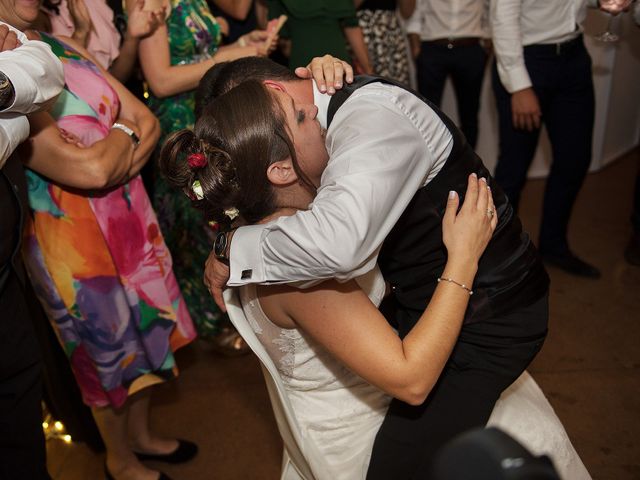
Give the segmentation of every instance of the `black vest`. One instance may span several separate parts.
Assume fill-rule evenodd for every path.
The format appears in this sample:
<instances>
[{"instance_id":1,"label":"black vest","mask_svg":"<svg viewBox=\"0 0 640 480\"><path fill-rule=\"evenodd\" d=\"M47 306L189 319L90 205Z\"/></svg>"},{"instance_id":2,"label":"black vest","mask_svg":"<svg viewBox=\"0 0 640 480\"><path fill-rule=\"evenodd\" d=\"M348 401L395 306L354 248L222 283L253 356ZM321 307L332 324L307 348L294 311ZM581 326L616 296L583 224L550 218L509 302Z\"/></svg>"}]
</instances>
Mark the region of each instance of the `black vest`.
<instances>
[{"instance_id":1,"label":"black vest","mask_svg":"<svg viewBox=\"0 0 640 480\"><path fill-rule=\"evenodd\" d=\"M386 281L391 283L398 308L415 323L426 307L437 285L437 279L443 271L447 260L447 252L442 240L442 219L450 190L457 191L462 201L466 190L468 175L475 171L479 177L486 177L491 186L498 217L498 225L488 246L480 260L471 298L465 316L465 323L476 322L507 313L517 308L529 305L543 297L548 290L549 278L529 237L522 229L521 223L501 188L491 180L489 172L454 123L435 106L418 94L411 91L438 115L453 136L453 148L440 172L425 186L419 189L383 243L378 262ZM391 84L409 91L406 87L392 80L377 77L359 76L354 82L336 93L331 99L328 111L328 123L330 124L337 110L356 89L375 82Z\"/></svg>"}]
</instances>

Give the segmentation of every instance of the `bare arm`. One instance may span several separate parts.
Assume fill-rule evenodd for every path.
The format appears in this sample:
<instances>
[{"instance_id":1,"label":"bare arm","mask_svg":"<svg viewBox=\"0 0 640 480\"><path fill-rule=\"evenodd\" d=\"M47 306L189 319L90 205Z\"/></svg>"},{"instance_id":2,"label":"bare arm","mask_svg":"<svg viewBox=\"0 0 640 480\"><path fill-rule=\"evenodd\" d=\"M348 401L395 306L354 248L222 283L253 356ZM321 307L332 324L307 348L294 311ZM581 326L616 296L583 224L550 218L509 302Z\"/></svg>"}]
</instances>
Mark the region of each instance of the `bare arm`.
<instances>
[{"instance_id":1,"label":"bare arm","mask_svg":"<svg viewBox=\"0 0 640 480\"><path fill-rule=\"evenodd\" d=\"M348 42L353 51L355 58L363 70L363 73L369 74L373 73L368 53L368 50L363 38L362 30L358 25L353 27L345 27L344 32Z\"/></svg>"},{"instance_id":2,"label":"bare arm","mask_svg":"<svg viewBox=\"0 0 640 480\"><path fill-rule=\"evenodd\" d=\"M252 0L214 0L213 3L222 10L228 15L238 20L242 20L246 19L252 5Z\"/></svg>"},{"instance_id":3,"label":"bare arm","mask_svg":"<svg viewBox=\"0 0 640 480\"><path fill-rule=\"evenodd\" d=\"M268 21L268 9L266 4L264 0L256 0L255 4L256 18L257 23L258 27L262 29L266 29Z\"/></svg>"},{"instance_id":4,"label":"bare arm","mask_svg":"<svg viewBox=\"0 0 640 480\"><path fill-rule=\"evenodd\" d=\"M71 37L84 47L87 46L89 34L92 28L92 24L89 12L84 1L85 0L68 0L68 9L74 25L74 31Z\"/></svg>"},{"instance_id":5,"label":"bare arm","mask_svg":"<svg viewBox=\"0 0 640 480\"><path fill-rule=\"evenodd\" d=\"M416 4L416 0L398 0L398 9L401 15L404 19L408 19L413 13L415 9Z\"/></svg>"},{"instance_id":6,"label":"bare arm","mask_svg":"<svg viewBox=\"0 0 640 480\"><path fill-rule=\"evenodd\" d=\"M121 82L125 83L131 75L137 59L137 54L139 39L129 36L125 34L118 56L111 65L109 69L110 73Z\"/></svg>"},{"instance_id":7,"label":"bare arm","mask_svg":"<svg viewBox=\"0 0 640 480\"><path fill-rule=\"evenodd\" d=\"M233 60L249 56L266 55L269 46L259 43L254 43L253 39L261 35L255 31L242 37L239 41L233 44L219 48L213 57L198 63L183 65L171 65L168 34L166 23L158 27L153 33L140 41L138 54L142 70L150 88L156 97L163 98L195 89L203 75L216 63ZM266 38L266 31L263 36Z\"/></svg>"},{"instance_id":8,"label":"bare arm","mask_svg":"<svg viewBox=\"0 0 640 480\"><path fill-rule=\"evenodd\" d=\"M80 189L98 189L120 184L139 172L151 154L160 135L160 128L157 120L149 110L109 73L101 69L102 73L120 98L121 108L117 121L125 124L134 130L140 139L140 145L135 149L130 137L120 130L114 129L103 139L87 147L82 147L64 140L53 118L47 113L30 116L31 136L25 146L25 162L28 167L59 183ZM68 38L64 40L88 58L92 57L76 42Z\"/></svg>"},{"instance_id":9,"label":"bare arm","mask_svg":"<svg viewBox=\"0 0 640 480\"><path fill-rule=\"evenodd\" d=\"M220 48L216 54L211 58L198 63L185 65L171 65L166 25L162 25L150 36L141 41L139 47L139 58L145 78L154 94L161 98L170 96L195 89L203 75L216 63L234 60L241 57L257 55L257 48L253 45L239 46L235 44Z\"/></svg>"},{"instance_id":10,"label":"bare arm","mask_svg":"<svg viewBox=\"0 0 640 480\"><path fill-rule=\"evenodd\" d=\"M130 139L122 132L112 131L103 139L86 148L64 140L54 119L47 113L39 113L30 116L31 136L21 147L22 157L26 166L58 183L81 189L101 189L116 184L125 179L133 161L134 146Z\"/></svg>"},{"instance_id":11,"label":"bare arm","mask_svg":"<svg viewBox=\"0 0 640 480\"><path fill-rule=\"evenodd\" d=\"M297 325L313 337L338 359L360 376L395 397L414 405L421 404L434 386L457 340L470 294L456 284L442 283L438 285L428 306L416 325L402 341L354 281L344 284L331 280L311 289L303 290L279 286L260 287L262 308L272 321L284 327ZM443 223L444 240L450 256L441 277L452 278L467 285L472 285L478 261L496 226L496 216L487 216L487 209L495 209L485 182L470 177L465 204L457 216L458 197L450 198Z\"/></svg>"},{"instance_id":12,"label":"bare arm","mask_svg":"<svg viewBox=\"0 0 640 480\"><path fill-rule=\"evenodd\" d=\"M128 15L127 29L124 35L123 41L118 56L110 66L109 71L115 78L124 83L129 79L136 63L138 56L138 48L140 39L149 35L164 22L164 9L152 12L143 10L144 4L144 0L137 0L134 2L130 1L127 3Z\"/></svg>"},{"instance_id":13,"label":"bare arm","mask_svg":"<svg viewBox=\"0 0 640 480\"><path fill-rule=\"evenodd\" d=\"M114 77L107 71L98 65L98 64L85 49L76 44L79 51L88 58L95 62L110 85L117 93L120 100L121 106L117 121L132 124L141 142L135 150L132 163L128 171L128 177L137 174L147 161L154 150L160 136L160 128L159 121L148 108Z\"/></svg>"}]
</instances>

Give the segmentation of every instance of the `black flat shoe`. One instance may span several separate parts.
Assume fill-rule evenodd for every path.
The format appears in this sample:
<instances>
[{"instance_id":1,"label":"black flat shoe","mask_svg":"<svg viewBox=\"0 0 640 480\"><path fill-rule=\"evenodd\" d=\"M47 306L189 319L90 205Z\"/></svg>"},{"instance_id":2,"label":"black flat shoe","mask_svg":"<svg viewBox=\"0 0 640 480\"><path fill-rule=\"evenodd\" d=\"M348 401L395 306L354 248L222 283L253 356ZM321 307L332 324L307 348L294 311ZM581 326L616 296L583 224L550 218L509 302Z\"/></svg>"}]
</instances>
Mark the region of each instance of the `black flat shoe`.
<instances>
[{"instance_id":1,"label":"black flat shoe","mask_svg":"<svg viewBox=\"0 0 640 480\"><path fill-rule=\"evenodd\" d=\"M600 271L595 267L585 262L570 252L562 254L540 253L544 262L560 269L568 273L586 278L597 279L601 277Z\"/></svg>"},{"instance_id":2,"label":"black flat shoe","mask_svg":"<svg viewBox=\"0 0 640 480\"><path fill-rule=\"evenodd\" d=\"M198 448L195 443L185 440L178 439L178 447L173 452L165 454L154 454L134 452L139 461L159 461L174 464L187 462L196 456L198 452Z\"/></svg>"},{"instance_id":3,"label":"black flat shoe","mask_svg":"<svg viewBox=\"0 0 640 480\"><path fill-rule=\"evenodd\" d=\"M104 465L104 469L105 479L108 480L115 480L113 476L110 473L107 467L106 462ZM158 472L160 473L160 475L157 480L172 480L170 477L162 472Z\"/></svg>"}]
</instances>

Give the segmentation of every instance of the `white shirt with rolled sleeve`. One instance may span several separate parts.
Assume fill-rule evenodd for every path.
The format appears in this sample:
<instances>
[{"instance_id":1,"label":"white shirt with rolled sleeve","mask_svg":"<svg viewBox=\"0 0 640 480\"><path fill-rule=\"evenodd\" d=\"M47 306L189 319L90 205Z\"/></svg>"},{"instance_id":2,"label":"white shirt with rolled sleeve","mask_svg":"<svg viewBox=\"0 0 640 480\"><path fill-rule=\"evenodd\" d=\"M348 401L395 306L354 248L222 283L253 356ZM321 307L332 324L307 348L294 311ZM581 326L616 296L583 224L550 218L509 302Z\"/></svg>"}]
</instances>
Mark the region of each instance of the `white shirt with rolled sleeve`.
<instances>
[{"instance_id":1,"label":"white shirt with rolled sleeve","mask_svg":"<svg viewBox=\"0 0 640 480\"><path fill-rule=\"evenodd\" d=\"M52 52L50 46L41 41L29 40L22 32L1 21L0 23L15 31L22 45L13 50L0 52L0 72L4 73L12 83L15 94L13 103L6 108L0 111L0 168L18 145L29 136L29 122L25 115L38 111L46 107L49 101L56 97L64 86L64 79L61 61Z\"/></svg>"},{"instance_id":2,"label":"white shirt with rolled sleeve","mask_svg":"<svg viewBox=\"0 0 640 480\"><path fill-rule=\"evenodd\" d=\"M511 93L531 87L532 83L526 68L523 53L523 47L536 44L557 44L576 38L581 32L587 6L597 7L597 0L491 0L490 13L490 20L493 38L493 44L497 62L497 67L501 82L507 91Z\"/></svg>"},{"instance_id":3,"label":"white shirt with rolled sleeve","mask_svg":"<svg viewBox=\"0 0 640 480\"><path fill-rule=\"evenodd\" d=\"M466 37L486 38L489 36L488 17L489 0L417 0L416 6L413 13L405 24L407 32L419 35L422 42L439 39L452 39Z\"/></svg>"},{"instance_id":4,"label":"white shirt with rolled sleeve","mask_svg":"<svg viewBox=\"0 0 640 480\"><path fill-rule=\"evenodd\" d=\"M382 243L419 188L435 177L444 164L453 146L452 135L437 114L417 97L403 89L375 82L356 90L338 110L327 133L326 144L331 158L323 174L317 196L309 209L267 225L255 225L239 228L233 237L230 255L231 276L228 285L237 286L249 283L269 283L306 282L329 278L346 281L373 270ZM314 101L320 112L318 119L325 126L329 97L318 93L314 86Z\"/></svg>"}]
</instances>

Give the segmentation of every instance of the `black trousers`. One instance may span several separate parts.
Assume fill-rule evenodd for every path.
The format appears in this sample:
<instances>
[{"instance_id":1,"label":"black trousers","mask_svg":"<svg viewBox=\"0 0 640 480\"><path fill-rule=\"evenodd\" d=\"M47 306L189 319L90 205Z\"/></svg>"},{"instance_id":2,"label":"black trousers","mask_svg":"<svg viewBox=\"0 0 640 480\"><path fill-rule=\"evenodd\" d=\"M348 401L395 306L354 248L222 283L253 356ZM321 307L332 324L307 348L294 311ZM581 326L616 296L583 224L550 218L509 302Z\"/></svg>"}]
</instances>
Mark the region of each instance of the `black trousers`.
<instances>
[{"instance_id":1,"label":"black trousers","mask_svg":"<svg viewBox=\"0 0 640 480\"><path fill-rule=\"evenodd\" d=\"M416 60L416 67L419 92L436 105L440 107L447 77L451 76L456 98L460 127L470 145L475 148L478 135L478 115L480 103L480 97L487 58L487 54L480 44L467 46L457 46L450 49L445 45L435 45L428 42L422 42L420 54Z\"/></svg>"},{"instance_id":2,"label":"black trousers","mask_svg":"<svg viewBox=\"0 0 640 480\"><path fill-rule=\"evenodd\" d=\"M50 478L46 469L45 445L42 424L42 368L39 350L23 288L15 273L11 272L3 291L0 295L0 480L41 480Z\"/></svg>"},{"instance_id":3,"label":"black trousers","mask_svg":"<svg viewBox=\"0 0 640 480\"><path fill-rule=\"evenodd\" d=\"M504 390L519 377L542 347L546 334L548 315L548 296L533 304L506 315L476 324L464 325L457 343L435 387L421 406L411 406L396 399L392 402L375 440L367 480L384 480L425 479L429 477L433 457L446 442L461 433L473 428L486 425L496 401ZM399 333L404 337L415 321L415 315L400 316Z\"/></svg>"},{"instance_id":4,"label":"black trousers","mask_svg":"<svg viewBox=\"0 0 640 480\"><path fill-rule=\"evenodd\" d=\"M568 252L567 229L572 209L591 162L591 154L595 105L591 66L591 60L581 37L560 49L553 45L533 45L524 48L525 64L541 106L542 120L547 129L552 149L552 162L546 184L538 248L543 252L561 254ZM532 132L515 129L512 121L511 96L501 84L494 63L493 82L499 120L499 155L494 178L505 192L516 210L522 189L526 181L528 170L533 159L539 139L540 129Z\"/></svg>"}]
</instances>

